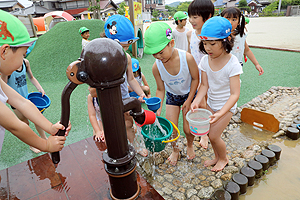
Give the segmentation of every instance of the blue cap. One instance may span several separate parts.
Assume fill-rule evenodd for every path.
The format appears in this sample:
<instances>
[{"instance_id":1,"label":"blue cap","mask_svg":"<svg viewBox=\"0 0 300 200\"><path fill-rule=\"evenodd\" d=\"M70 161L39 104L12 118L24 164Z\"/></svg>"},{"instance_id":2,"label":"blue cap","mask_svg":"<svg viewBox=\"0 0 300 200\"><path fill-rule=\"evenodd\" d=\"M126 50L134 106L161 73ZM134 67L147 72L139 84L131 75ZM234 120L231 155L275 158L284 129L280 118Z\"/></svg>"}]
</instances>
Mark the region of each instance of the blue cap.
<instances>
[{"instance_id":1,"label":"blue cap","mask_svg":"<svg viewBox=\"0 0 300 200\"><path fill-rule=\"evenodd\" d=\"M137 59L133 58L131 59L132 63L132 68L133 72L136 72L139 68L139 61Z\"/></svg>"},{"instance_id":2,"label":"blue cap","mask_svg":"<svg viewBox=\"0 0 300 200\"><path fill-rule=\"evenodd\" d=\"M231 33L232 26L230 22L226 18L218 16L214 17L213 17L207 20L202 27L201 32L200 36L199 34L200 39L205 40L215 40L224 39L228 37Z\"/></svg>"},{"instance_id":3,"label":"blue cap","mask_svg":"<svg viewBox=\"0 0 300 200\"><path fill-rule=\"evenodd\" d=\"M133 43L139 39L139 37L135 37L134 32L134 28L130 20L125 17L126 16L118 15L114 15L110 17L109 17L106 22L104 26L106 36L111 39L116 40L123 44L129 44Z\"/></svg>"}]
</instances>

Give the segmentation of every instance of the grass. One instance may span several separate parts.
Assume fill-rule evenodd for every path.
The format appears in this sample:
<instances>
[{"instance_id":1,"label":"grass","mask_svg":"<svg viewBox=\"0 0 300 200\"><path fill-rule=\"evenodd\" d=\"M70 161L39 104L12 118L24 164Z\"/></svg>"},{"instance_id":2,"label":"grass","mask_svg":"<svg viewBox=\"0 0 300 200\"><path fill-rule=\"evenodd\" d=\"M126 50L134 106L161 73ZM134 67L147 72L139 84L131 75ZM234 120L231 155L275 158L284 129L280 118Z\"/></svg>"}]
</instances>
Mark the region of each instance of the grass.
<instances>
[{"instance_id":1,"label":"grass","mask_svg":"<svg viewBox=\"0 0 300 200\"><path fill-rule=\"evenodd\" d=\"M48 32L39 38L35 47L28 58L31 64L32 70L34 75L40 83L51 100L51 106L45 110L44 115L50 122L55 123L60 120L61 112L61 93L63 89L68 82L65 71L68 65L79 57L81 52L81 37L77 30L81 27L85 26L90 29L90 39L98 38L103 29L104 23L100 20L80 20L82 21L62 22L56 25ZM242 81L240 98L238 102L238 107L250 101L257 96L265 92L273 86L300 87L299 68L300 53L251 48L251 49L265 72L262 76L258 76L258 72L253 65L250 60L243 67L244 72L241 76ZM72 125L72 130L67 138L66 145L68 145L86 138L92 136L92 128L89 122L87 110L87 104L86 100L88 94L87 85L83 84L78 86L73 92L70 99L71 108L70 113L70 118ZM0 170L33 158L42 154L36 154L31 151L28 146L22 142L10 133L6 131L5 138L0 158ZM155 80L152 74L152 66L155 60L152 55L144 55L142 59L138 58L142 71L145 75L151 89L152 96L155 96L156 86ZM37 91L30 82L28 85L29 91ZM180 117L179 129L182 130L182 121ZM162 116L165 116L165 109L162 109ZM34 131L35 129L31 122L31 127ZM142 108L147 108L144 104Z\"/></svg>"}]
</instances>

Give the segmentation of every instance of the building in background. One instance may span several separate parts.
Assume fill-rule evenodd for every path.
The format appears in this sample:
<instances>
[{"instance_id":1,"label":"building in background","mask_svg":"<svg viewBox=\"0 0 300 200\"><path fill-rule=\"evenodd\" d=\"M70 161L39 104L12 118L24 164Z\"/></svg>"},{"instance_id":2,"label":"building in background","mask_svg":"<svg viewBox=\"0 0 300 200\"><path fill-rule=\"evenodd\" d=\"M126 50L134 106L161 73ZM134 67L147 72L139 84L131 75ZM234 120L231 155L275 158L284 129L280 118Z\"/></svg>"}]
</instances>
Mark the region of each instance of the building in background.
<instances>
[{"instance_id":1,"label":"building in background","mask_svg":"<svg viewBox=\"0 0 300 200\"><path fill-rule=\"evenodd\" d=\"M17 1L19 0L1 0L0 3L0 9L5 11L10 12L24 8L24 6L19 2Z\"/></svg>"}]
</instances>

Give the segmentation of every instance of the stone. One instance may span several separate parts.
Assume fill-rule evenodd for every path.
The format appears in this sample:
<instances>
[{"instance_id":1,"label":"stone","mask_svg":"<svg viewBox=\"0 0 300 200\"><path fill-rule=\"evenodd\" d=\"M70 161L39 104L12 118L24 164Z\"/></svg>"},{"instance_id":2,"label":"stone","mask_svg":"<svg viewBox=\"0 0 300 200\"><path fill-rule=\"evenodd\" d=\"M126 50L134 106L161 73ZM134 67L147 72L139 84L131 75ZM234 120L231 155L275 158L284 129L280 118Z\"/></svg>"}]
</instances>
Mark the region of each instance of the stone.
<instances>
[{"instance_id":1,"label":"stone","mask_svg":"<svg viewBox=\"0 0 300 200\"><path fill-rule=\"evenodd\" d=\"M234 174L232 173L236 173L240 170L236 167L234 166L226 166L222 171L225 173L229 173Z\"/></svg>"},{"instance_id":2,"label":"stone","mask_svg":"<svg viewBox=\"0 0 300 200\"><path fill-rule=\"evenodd\" d=\"M223 181L227 181L231 179L232 175L231 173L229 173L222 175L221 178Z\"/></svg>"},{"instance_id":3,"label":"stone","mask_svg":"<svg viewBox=\"0 0 300 200\"><path fill-rule=\"evenodd\" d=\"M190 199L192 196L197 194L197 190L195 189L188 189L186 193L187 194L187 198Z\"/></svg>"},{"instance_id":4,"label":"stone","mask_svg":"<svg viewBox=\"0 0 300 200\"><path fill-rule=\"evenodd\" d=\"M211 184L212 187L216 189L222 187L223 185L222 184L222 180L221 179L218 179L214 180Z\"/></svg>"},{"instance_id":5,"label":"stone","mask_svg":"<svg viewBox=\"0 0 300 200\"><path fill-rule=\"evenodd\" d=\"M164 160L160 153L155 152L154 154L153 152L153 157L155 165L159 165L158 164L164 163Z\"/></svg>"},{"instance_id":6,"label":"stone","mask_svg":"<svg viewBox=\"0 0 300 200\"><path fill-rule=\"evenodd\" d=\"M198 196L200 199L204 198L208 198L213 194L214 190L212 187L205 187L207 188L203 188L198 192Z\"/></svg>"},{"instance_id":7,"label":"stone","mask_svg":"<svg viewBox=\"0 0 300 200\"><path fill-rule=\"evenodd\" d=\"M172 182L174 186L180 187L182 184L182 182L180 180L174 179Z\"/></svg>"},{"instance_id":8,"label":"stone","mask_svg":"<svg viewBox=\"0 0 300 200\"><path fill-rule=\"evenodd\" d=\"M174 192L172 195L172 197L176 200L185 200L186 198L184 194L179 192Z\"/></svg>"}]
</instances>

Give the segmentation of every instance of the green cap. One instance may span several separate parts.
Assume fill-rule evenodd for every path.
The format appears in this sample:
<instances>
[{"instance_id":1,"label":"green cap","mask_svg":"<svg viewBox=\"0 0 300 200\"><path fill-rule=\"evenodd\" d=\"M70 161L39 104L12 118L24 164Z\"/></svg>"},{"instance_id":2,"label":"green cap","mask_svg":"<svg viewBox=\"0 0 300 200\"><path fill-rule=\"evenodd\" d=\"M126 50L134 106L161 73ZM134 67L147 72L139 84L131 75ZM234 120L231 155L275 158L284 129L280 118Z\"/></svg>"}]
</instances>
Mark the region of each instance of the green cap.
<instances>
[{"instance_id":1,"label":"green cap","mask_svg":"<svg viewBox=\"0 0 300 200\"><path fill-rule=\"evenodd\" d=\"M89 29L85 27L81 27L79 30L79 33L82 34L87 31L89 31Z\"/></svg>"},{"instance_id":2,"label":"green cap","mask_svg":"<svg viewBox=\"0 0 300 200\"><path fill-rule=\"evenodd\" d=\"M189 17L182 11L179 11L175 13L174 16L174 20L176 21L186 19Z\"/></svg>"},{"instance_id":3,"label":"green cap","mask_svg":"<svg viewBox=\"0 0 300 200\"><path fill-rule=\"evenodd\" d=\"M37 40L37 38L30 38L30 36L25 26L19 19L12 15L7 12L0 10L0 28L1 32L0 37L0 46L7 44L14 47L28 46L28 47L32 45L35 40Z\"/></svg>"},{"instance_id":4,"label":"green cap","mask_svg":"<svg viewBox=\"0 0 300 200\"><path fill-rule=\"evenodd\" d=\"M245 21L248 25L250 21L251 20L247 17L245 17Z\"/></svg>"},{"instance_id":5,"label":"green cap","mask_svg":"<svg viewBox=\"0 0 300 200\"><path fill-rule=\"evenodd\" d=\"M172 30L170 26L164 22L155 22L154 24L153 22L145 32L144 36L145 44L144 53L149 54L155 54L159 52L166 47L168 43L172 40Z\"/></svg>"}]
</instances>

